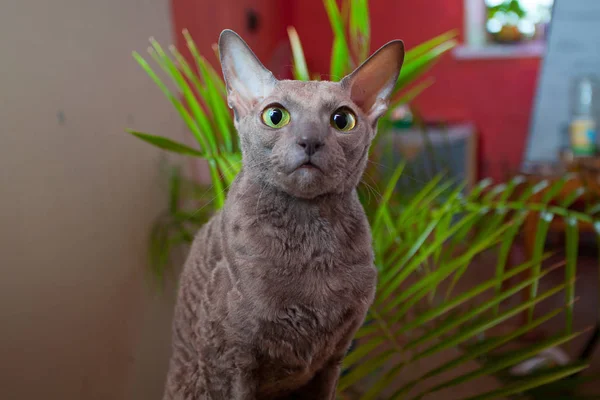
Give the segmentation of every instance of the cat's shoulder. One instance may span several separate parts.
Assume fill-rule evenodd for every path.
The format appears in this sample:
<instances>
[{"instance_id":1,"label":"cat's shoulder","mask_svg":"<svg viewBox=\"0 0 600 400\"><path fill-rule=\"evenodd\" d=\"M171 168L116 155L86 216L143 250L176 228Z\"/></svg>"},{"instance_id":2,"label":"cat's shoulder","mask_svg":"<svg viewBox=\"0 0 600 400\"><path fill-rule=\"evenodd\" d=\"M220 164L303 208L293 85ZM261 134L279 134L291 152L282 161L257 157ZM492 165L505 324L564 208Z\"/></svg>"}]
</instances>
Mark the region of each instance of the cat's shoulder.
<instances>
[{"instance_id":1,"label":"cat's shoulder","mask_svg":"<svg viewBox=\"0 0 600 400\"><path fill-rule=\"evenodd\" d=\"M196 233L190 247L186 263L183 271L192 269L211 270L223 257L223 248L221 228L222 212L218 212L208 220Z\"/></svg>"},{"instance_id":2,"label":"cat's shoulder","mask_svg":"<svg viewBox=\"0 0 600 400\"><path fill-rule=\"evenodd\" d=\"M222 212L218 211L204 224L200 228L196 233L193 240L192 245L191 252L195 250L199 250L212 240L216 236L220 236L221 225L222 217Z\"/></svg>"}]
</instances>

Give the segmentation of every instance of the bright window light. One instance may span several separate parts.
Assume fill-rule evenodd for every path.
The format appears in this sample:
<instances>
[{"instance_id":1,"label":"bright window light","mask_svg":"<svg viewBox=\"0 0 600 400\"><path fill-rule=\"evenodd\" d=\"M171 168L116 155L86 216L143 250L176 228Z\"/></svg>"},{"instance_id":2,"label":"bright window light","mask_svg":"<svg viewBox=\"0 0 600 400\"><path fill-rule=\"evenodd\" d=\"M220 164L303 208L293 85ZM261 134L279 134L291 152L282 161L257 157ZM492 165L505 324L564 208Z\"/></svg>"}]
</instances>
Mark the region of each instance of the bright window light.
<instances>
[{"instance_id":1,"label":"bright window light","mask_svg":"<svg viewBox=\"0 0 600 400\"><path fill-rule=\"evenodd\" d=\"M546 29L545 27L549 22L551 18L551 9L555 0L483 0L487 11L485 28L490 37L493 41L505 43L515 43L530 39L544 39Z\"/></svg>"}]
</instances>

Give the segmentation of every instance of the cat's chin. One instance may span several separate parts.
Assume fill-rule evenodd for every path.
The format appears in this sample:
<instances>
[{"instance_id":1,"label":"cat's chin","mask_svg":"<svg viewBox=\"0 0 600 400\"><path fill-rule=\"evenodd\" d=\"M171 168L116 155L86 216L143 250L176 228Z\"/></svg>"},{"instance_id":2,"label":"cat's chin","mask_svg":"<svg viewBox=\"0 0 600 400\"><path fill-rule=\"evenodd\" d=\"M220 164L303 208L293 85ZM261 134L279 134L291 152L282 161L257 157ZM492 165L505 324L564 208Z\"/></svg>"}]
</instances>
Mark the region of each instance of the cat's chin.
<instances>
[{"instance_id":1,"label":"cat's chin","mask_svg":"<svg viewBox=\"0 0 600 400\"><path fill-rule=\"evenodd\" d=\"M317 166L301 166L288 175L281 181L279 183L284 191L290 195L298 198L311 199L327 193L330 191L328 179L324 173Z\"/></svg>"}]
</instances>

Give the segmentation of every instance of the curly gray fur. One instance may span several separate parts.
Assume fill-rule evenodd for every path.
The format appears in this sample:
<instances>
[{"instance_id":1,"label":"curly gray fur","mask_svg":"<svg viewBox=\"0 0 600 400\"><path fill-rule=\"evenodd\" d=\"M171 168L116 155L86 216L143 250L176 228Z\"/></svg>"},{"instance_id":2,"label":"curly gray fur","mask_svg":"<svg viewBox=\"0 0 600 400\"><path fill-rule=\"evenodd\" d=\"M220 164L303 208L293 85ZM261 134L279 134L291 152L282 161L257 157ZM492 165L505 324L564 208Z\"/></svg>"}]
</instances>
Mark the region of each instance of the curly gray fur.
<instances>
[{"instance_id":1,"label":"curly gray fur","mask_svg":"<svg viewBox=\"0 0 600 400\"><path fill-rule=\"evenodd\" d=\"M385 111L390 93L402 63L403 47L400 41L390 43L340 83L277 81L260 63L238 35L224 30L220 40L221 60L228 90L229 104L234 110L243 152L243 169L230 189L225 206L197 234L181 276L173 327L173 352L164 396L165 400L205 400L334 399L341 362L374 297L376 280L369 225L355 191L366 164L369 146L375 133L377 119ZM261 121L260 112L273 103L286 108L291 116L291 123L280 129L269 128ZM357 124L353 131L345 133L335 131L330 124L330 115L342 106L356 114ZM320 141L319 150L310 155L299 143L304 139ZM313 168L301 168L309 160Z\"/></svg>"}]
</instances>

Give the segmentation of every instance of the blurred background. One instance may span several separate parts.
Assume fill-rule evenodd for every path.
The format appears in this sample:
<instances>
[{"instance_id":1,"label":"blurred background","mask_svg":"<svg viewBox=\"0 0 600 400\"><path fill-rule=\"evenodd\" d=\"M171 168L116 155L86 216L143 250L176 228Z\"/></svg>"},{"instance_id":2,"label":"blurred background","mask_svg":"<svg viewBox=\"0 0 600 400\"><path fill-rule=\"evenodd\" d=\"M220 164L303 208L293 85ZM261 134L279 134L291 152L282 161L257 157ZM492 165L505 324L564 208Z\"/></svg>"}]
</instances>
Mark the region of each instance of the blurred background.
<instances>
[{"instance_id":1,"label":"blurred background","mask_svg":"<svg viewBox=\"0 0 600 400\"><path fill-rule=\"evenodd\" d=\"M327 4L337 4L343 17L345 2L313 0L102 0L57 0L52 1L10 0L0 3L0 133L0 269L0 386L3 399L160 399L170 350L170 328L176 279L165 279L158 286L148 270L148 235L168 205L171 185L165 165L180 165L195 182L211 181L207 166L146 145L125 130L151 132L191 146L190 129L131 53L137 51L145 57L150 36L166 48L171 43L191 65L195 57L183 32L185 28L206 60L220 74L214 45L222 28L237 31L278 78L298 77L298 58L289 42L294 34L301 39L305 64L312 78L339 79L331 65L335 37ZM393 168L402 158L419 164L406 179L426 184L440 170L429 159L444 153L452 175L472 188L489 177L501 184L524 172L531 183L560 181L568 173L585 168L587 180L555 190L565 197L598 184L596 146L597 99L595 73L600 73L600 10L593 0L374 0L368 3L370 51L398 37L411 49L445 34L428 48L434 55L413 66L415 76L406 76L420 88L391 110L387 128L402 133L391 138L395 150L379 161ZM587 267L579 292L583 306L581 326L594 326L597 313L597 268L594 215L589 207L577 212L590 216L581 230L591 232L591 250L576 258ZM540 255L535 221L523 227L523 241L516 258ZM572 1L581 7L558 14L557 8ZM186 251L178 249L169 255L177 266ZM431 152L426 152L422 132L429 132Z\"/></svg>"}]
</instances>

